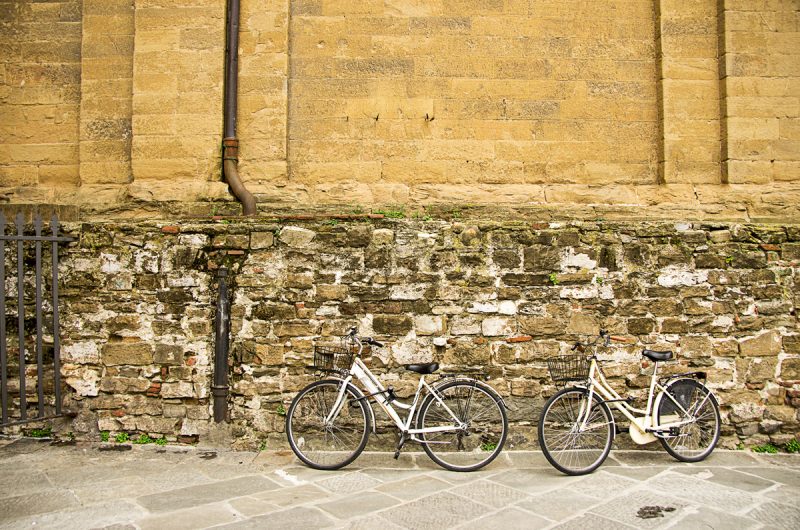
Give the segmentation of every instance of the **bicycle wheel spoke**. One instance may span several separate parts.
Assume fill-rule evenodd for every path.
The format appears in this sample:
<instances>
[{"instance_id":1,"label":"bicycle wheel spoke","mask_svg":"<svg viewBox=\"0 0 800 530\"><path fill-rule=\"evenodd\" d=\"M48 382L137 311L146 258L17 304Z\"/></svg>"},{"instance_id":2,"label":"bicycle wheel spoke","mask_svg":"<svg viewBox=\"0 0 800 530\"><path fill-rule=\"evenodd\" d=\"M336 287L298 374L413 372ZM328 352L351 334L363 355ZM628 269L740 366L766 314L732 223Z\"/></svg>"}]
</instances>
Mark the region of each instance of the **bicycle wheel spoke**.
<instances>
[{"instance_id":1,"label":"bicycle wheel spoke","mask_svg":"<svg viewBox=\"0 0 800 530\"><path fill-rule=\"evenodd\" d=\"M607 455L613 438L612 420L608 408L595 401L587 415L588 395L583 389L569 389L555 395L546 405L539 423L540 444L547 459L558 469L568 474L584 474L592 471L601 464Z\"/></svg>"},{"instance_id":2,"label":"bicycle wheel spoke","mask_svg":"<svg viewBox=\"0 0 800 530\"><path fill-rule=\"evenodd\" d=\"M362 401L356 406L350 406L350 400L356 398L352 390L348 389L344 396L345 402L337 409L335 408L342 382L330 380L314 383L301 391L293 402L287 414L287 434L292 448L296 455L307 464L320 469L336 469L349 463L362 451L367 439L369 421ZM335 415L326 421L333 411L337 411Z\"/></svg>"},{"instance_id":3,"label":"bicycle wheel spoke","mask_svg":"<svg viewBox=\"0 0 800 530\"><path fill-rule=\"evenodd\" d=\"M695 462L704 459L712 452L718 439L720 428L720 420L717 404L709 390L700 383L694 380L687 379L676 381L664 391L668 394L662 398L659 406L658 415L659 421L663 418L679 418L677 422L671 420L665 423L681 423L672 429L678 432L661 439L662 446L674 457L679 460Z\"/></svg>"},{"instance_id":4,"label":"bicycle wheel spoke","mask_svg":"<svg viewBox=\"0 0 800 530\"><path fill-rule=\"evenodd\" d=\"M506 438L507 422L501 403L489 391L469 382L456 381L437 388L436 393L437 399L432 395L428 396L420 409L417 425L421 429L448 427L453 430L423 433L418 436L425 441L423 448L433 460L448 469L462 471L478 469L493 460L502 448ZM456 423L448 409L458 418Z\"/></svg>"}]
</instances>

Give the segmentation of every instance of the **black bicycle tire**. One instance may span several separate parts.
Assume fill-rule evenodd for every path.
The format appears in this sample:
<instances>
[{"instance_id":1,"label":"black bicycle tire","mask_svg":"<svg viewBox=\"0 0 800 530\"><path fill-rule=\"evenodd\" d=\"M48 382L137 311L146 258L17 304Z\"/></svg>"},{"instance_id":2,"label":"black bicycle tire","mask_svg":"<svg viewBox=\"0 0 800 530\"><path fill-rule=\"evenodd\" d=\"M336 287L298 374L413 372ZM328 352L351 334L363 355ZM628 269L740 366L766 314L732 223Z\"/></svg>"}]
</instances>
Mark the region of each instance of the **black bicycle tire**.
<instances>
[{"instance_id":1,"label":"black bicycle tire","mask_svg":"<svg viewBox=\"0 0 800 530\"><path fill-rule=\"evenodd\" d=\"M493 399L497 404L502 420L503 431L499 442L488 459L484 460L477 464L470 466L454 466L442 460L432 452L427 444L422 444L423 449L432 460L442 467L450 471L461 472L468 472L480 469L491 463L499 455L503 448L507 438L508 432L508 419L502 399L496 391L487 385L480 384L476 381L472 380L461 379L447 382L434 388L437 392L455 386L469 385L479 389ZM427 410L435 400L434 395L428 394L424 400L418 412L416 424L419 429L423 428L423 423ZM424 440L424 434L419 434L420 438Z\"/></svg>"},{"instance_id":2,"label":"black bicycle tire","mask_svg":"<svg viewBox=\"0 0 800 530\"><path fill-rule=\"evenodd\" d=\"M682 462L700 462L709 456L713 451L718 443L721 432L721 417L718 403L715 397L708 387L693 379L679 379L668 385L664 391L665 393L679 385L686 384L700 388L708 394L708 398L712 405L715 414L716 424L716 428L713 442L709 445L707 450L700 455L695 457L689 457L682 455L673 449L669 444L669 439L665 438L659 438L660 442L666 451L675 459ZM666 397L662 397L659 403L659 409L656 411L658 424L661 424L661 416Z\"/></svg>"},{"instance_id":3,"label":"black bicycle tire","mask_svg":"<svg viewBox=\"0 0 800 530\"><path fill-rule=\"evenodd\" d=\"M294 398L287 412L285 426L287 437L290 447L296 456L303 462L310 467L320 470L334 470L342 468L353 462L363 451L366 446L370 432L371 424L370 415L366 409L368 405L363 397L363 393L358 388L353 385L348 383L346 392L350 393L354 399L358 399L358 403L361 408L364 419L364 433L361 441L357 449L353 452L351 456L344 461L333 465L323 465L312 461L297 447L293 438L291 423L295 411L298 404L304 395L312 389L318 386L335 384L337 386L342 384L342 381L335 379L324 379L312 383L303 388Z\"/></svg>"},{"instance_id":4,"label":"black bicycle tire","mask_svg":"<svg viewBox=\"0 0 800 530\"><path fill-rule=\"evenodd\" d=\"M588 389L577 387L568 387L561 390L551 397L545 404L539 419L537 431L539 444L545 457L551 465L561 472L571 476L576 476L585 475L591 473L601 466L608 456L612 446L615 434L615 430L613 416L607 405L601 401L596 394L592 397L596 402L596 406L600 407L606 417L609 431L606 444L602 454L591 466L579 469L574 469L566 467L557 461L552 455L546 444L544 436L544 426L547 414L551 409L552 405L562 396L567 393L576 392L588 395Z\"/></svg>"}]
</instances>

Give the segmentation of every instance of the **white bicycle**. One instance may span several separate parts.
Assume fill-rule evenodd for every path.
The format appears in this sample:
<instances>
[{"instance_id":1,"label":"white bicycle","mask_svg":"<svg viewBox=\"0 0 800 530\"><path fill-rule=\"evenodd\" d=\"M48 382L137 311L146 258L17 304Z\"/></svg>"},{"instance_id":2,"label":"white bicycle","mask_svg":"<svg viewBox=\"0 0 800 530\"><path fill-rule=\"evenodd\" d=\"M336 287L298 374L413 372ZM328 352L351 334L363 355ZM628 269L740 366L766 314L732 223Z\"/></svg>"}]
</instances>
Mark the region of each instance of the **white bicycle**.
<instances>
[{"instance_id":1,"label":"white bicycle","mask_svg":"<svg viewBox=\"0 0 800 530\"><path fill-rule=\"evenodd\" d=\"M291 403L286 415L286 431L290 446L299 459L315 469L330 470L338 469L352 463L365 448L370 430L376 432L374 412L368 400L372 399L386 412L400 432L395 459L406 442L418 442L433 461L450 471L472 471L482 468L494 460L503 448L507 435L508 423L503 399L486 383L466 376L444 375L432 386L424 378L438 370L438 363L405 365L406 369L421 375L416 392L410 404L399 402L392 387L385 388L360 358L364 344L380 348L384 346L372 338L356 336L355 327L342 339L342 347L331 348L315 347L313 370L327 374L331 377L312 383L301 390ZM408 411L406 418L401 418L395 407ZM354 385L355 380L360 382L366 393Z\"/></svg>"},{"instance_id":2,"label":"white bicycle","mask_svg":"<svg viewBox=\"0 0 800 530\"><path fill-rule=\"evenodd\" d=\"M561 390L549 399L543 409L538 426L539 443L547 460L560 471L569 475L581 475L590 473L600 466L608 455L615 435L618 431L609 404L615 408L630 421L629 434L636 444L645 444L659 440L667 452L679 461L698 462L710 455L717 443L720 433L720 419L719 406L714 395L700 380L706 380L705 372L690 372L657 379L658 362L672 359L672 351L643 350L642 355L654 362L646 408L640 409L631 406L632 398L622 398L608 383L598 362L596 351L597 343L602 340L606 346L612 341L629 342L623 338L611 336L602 330L599 337L589 344L576 343L573 348L582 354L561 356L548 360L548 367L554 382L563 384L571 380L575 385ZM593 348L590 356L584 354L587 347Z\"/></svg>"}]
</instances>

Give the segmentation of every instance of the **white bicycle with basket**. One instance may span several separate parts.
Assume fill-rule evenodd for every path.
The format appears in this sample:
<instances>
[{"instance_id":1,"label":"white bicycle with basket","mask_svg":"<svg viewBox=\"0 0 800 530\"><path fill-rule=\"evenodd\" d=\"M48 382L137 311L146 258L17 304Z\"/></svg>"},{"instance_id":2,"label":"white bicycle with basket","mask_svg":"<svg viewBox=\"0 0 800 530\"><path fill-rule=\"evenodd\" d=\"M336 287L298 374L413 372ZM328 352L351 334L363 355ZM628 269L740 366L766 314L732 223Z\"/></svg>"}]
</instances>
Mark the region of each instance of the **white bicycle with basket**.
<instances>
[{"instance_id":1,"label":"white bicycle with basket","mask_svg":"<svg viewBox=\"0 0 800 530\"><path fill-rule=\"evenodd\" d=\"M629 434L636 444L645 444L659 440L667 452L679 461L697 462L706 458L714 450L720 434L720 419L719 406L714 395L700 380L706 380L705 372L688 372L661 378L657 377L658 363L672 359L672 351L643 350L642 355L654 363L645 410L631 406L632 398L620 396L607 381L597 358L596 350L599 340L608 346L610 341L630 342L601 330L599 337L589 344L576 343L572 348L580 354L559 356L548 360L548 367L552 378L558 385L572 382L575 386L564 388L551 397L544 406L538 425L539 442L545 456L552 465L565 474L578 475L590 473L600 466L608 455L617 429L609 404L630 421ZM584 353L587 348L592 348L590 356Z\"/></svg>"},{"instance_id":2,"label":"white bicycle with basket","mask_svg":"<svg viewBox=\"0 0 800 530\"><path fill-rule=\"evenodd\" d=\"M342 347L315 347L313 371L328 374L327 378L312 383L301 390L291 403L286 415L286 431L290 446L300 460L315 469L334 470L351 464L365 448L370 430L376 432L374 413L368 399L376 402L390 418L400 432L395 459L406 442L419 443L431 459L446 469L454 471L472 471L483 467L495 459L502 449L507 436L508 423L503 399L488 384L473 378L457 375L444 375L431 386L424 378L439 369L438 363L404 365L406 369L421 375L412 403L404 403L398 400L392 387L385 388L360 358L364 344L380 348L384 346L370 337L357 337L356 328L352 328L342 339ZM396 408L406 411L406 418L401 417ZM359 382L364 392L354 383Z\"/></svg>"}]
</instances>

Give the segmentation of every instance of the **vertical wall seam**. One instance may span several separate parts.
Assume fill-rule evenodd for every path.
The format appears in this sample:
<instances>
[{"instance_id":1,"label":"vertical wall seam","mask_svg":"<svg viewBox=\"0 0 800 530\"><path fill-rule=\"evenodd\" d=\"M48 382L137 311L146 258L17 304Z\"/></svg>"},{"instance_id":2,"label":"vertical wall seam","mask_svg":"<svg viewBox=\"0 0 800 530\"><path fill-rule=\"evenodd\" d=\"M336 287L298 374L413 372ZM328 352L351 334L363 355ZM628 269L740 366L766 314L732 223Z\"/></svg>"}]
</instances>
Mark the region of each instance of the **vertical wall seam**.
<instances>
[{"instance_id":1,"label":"vertical wall seam","mask_svg":"<svg viewBox=\"0 0 800 530\"><path fill-rule=\"evenodd\" d=\"M718 85L719 97L720 159L720 184L728 184L728 169L729 164L728 145L727 98L727 77L728 79L727 64L726 28L725 19L725 0L718 0L717 5L717 25L718 47L717 55L718 61L719 81Z\"/></svg>"},{"instance_id":2,"label":"vertical wall seam","mask_svg":"<svg viewBox=\"0 0 800 530\"><path fill-rule=\"evenodd\" d=\"M286 12L287 16L286 27L286 52L287 56L286 65L286 111L285 140L286 174L287 180L292 180L292 169L290 153L291 147L291 142L290 127L291 121L292 83L292 11L291 0L286 0Z\"/></svg>"},{"instance_id":3,"label":"vertical wall seam","mask_svg":"<svg viewBox=\"0 0 800 530\"><path fill-rule=\"evenodd\" d=\"M654 0L653 5L654 19L656 89L657 125L657 137L656 154L658 159L656 179L656 184L661 185L666 184L665 171L666 162L665 157L665 145L666 141L665 134L664 80L663 57L663 44L661 32L661 21L662 17L661 0Z\"/></svg>"}]
</instances>

